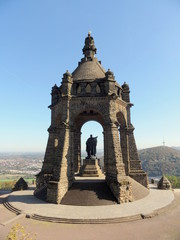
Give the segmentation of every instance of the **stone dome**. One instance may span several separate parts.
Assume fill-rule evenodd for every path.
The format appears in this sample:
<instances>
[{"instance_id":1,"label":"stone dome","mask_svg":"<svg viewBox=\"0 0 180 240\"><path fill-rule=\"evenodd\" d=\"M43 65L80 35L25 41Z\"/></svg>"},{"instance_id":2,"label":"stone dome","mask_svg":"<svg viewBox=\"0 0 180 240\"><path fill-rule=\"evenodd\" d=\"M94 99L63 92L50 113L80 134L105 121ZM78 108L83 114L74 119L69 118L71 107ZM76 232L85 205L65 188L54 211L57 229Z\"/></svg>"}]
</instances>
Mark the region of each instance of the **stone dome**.
<instances>
[{"instance_id":1,"label":"stone dome","mask_svg":"<svg viewBox=\"0 0 180 240\"><path fill-rule=\"evenodd\" d=\"M102 66L98 61L98 60L94 58L93 61L85 61L80 63L80 64L75 70L72 74L73 80L91 80L95 79L104 78L105 76L105 70Z\"/></svg>"}]
</instances>

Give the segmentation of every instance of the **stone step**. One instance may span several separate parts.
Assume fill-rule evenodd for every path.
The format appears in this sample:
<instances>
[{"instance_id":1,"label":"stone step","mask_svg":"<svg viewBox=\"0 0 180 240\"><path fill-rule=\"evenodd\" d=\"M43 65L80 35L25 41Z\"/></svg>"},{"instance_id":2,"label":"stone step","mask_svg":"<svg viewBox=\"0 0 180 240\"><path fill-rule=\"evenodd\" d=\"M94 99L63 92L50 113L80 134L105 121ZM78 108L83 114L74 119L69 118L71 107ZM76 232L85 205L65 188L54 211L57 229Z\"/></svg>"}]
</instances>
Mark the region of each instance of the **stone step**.
<instances>
[{"instance_id":1,"label":"stone step","mask_svg":"<svg viewBox=\"0 0 180 240\"><path fill-rule=\"evenodd\" d=\"M99 219L74 219L62 218L48 217L35 214L31 215L31 218L39 221L43 221L50 222L58 223L75 224L103 224L118 223L125 222L134 221L142 219L141 215L139 214L132 216L117 218Z\"/></svg>"},{"instance_id":2,"label":"stone step","mask_svg":"<svg viewBox=\"0 0 180 240\"><path fill-rule=\"evenodd\" d=\"M84 162L82 167L81 165L80 174L83 177L99 177L103 176L103 174L98 164L97 159L90 160L86 159L84 159Z\"/></svg>"},{"instance_id":3,"label":"stone step","mask_svg":"<svg viewBox=\"0 0 180 240\"><path fill-rule=\"evenodd\" d=\"M8 199L6 199L3 203L4 207L5 207L10 211L16 214L17 215L21 214L22 212L22 211L12 206L8 201Z\"/></svg>"},{"instance_id":4,"label":"stone step","mask_svg":"<svg viewBox=\"0 0 180 240\"><path fill-rule=\"evenodd\" d=\"M86 177L99 177L99 175L98 174L90 173L83 173L83 175L81 176Z\"/></svg>"},{"instance_id":5,"label":"stone step","mask_svg":"<svg viewBox=\"0 0 180 240\"><path fill-rule=\"evenodd\" d=\"M86 174L94 174L98 175L98 171L97 170L85 169L83 173L83 175Z\"/></svg>"}]
</instances>

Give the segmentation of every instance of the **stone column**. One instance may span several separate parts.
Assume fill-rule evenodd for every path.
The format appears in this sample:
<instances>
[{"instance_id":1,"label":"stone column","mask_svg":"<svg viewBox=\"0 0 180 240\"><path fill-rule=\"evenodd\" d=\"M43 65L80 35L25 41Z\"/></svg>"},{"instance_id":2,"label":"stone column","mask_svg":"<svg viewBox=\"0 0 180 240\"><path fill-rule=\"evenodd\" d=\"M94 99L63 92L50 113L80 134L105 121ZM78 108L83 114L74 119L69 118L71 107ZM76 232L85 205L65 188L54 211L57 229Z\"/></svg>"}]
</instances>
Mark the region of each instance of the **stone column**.
<instances>
[{"instance_id":1,"label":"stone column","mask_svg":"<svg viewBox=\"0 0 180 240\"><path fill-rule=\"evenodd\" d=\"M128 137L128 142L129 158L130 168L129 172L129 176L131 177L135 180L141 184L146 187L148 187L148 182L147 175L142 169L141 162L139 159L139 157L135 141L134 134L133 135L134 128L132 124L130 124L127 129Z\"/></svg>"},{"instance_id":2,"label":"stone column","mask_svg":"<svg viewBox=\"0 0 180 240\"><path fill-rule=\"evenodd\" d=\"M44 160L41 172L39 173L38 174L36 180L36 190L40 190L40 188L46 185L47 185L48 181L49 181L52 179L53 175L53 169L55 158L56 151L56 147L55 143L57 138L57 128L55 127L50 126L48 130L49 134L46 150L44 158Z\"/></svg>"},{"instance_id":3,"label":"stone column","mask_svg":"<svg viewBox=\"0 0 180 240\"><path fill-rule=\"evenodd\" d=\"M81 132L79 130L75 130L74 133L74 170L75 172L79 172L81 165Z\"/></svg>"},{"instance_id":4,"label":"stone column","mask_svg":"<svg viewBox=\"0 0 180 240\"><path fill-rule=\"evenodd\" d=\"M52 181L49 181L47 187L47 201L50 202L59 204L67 191L72 184L74 180L74 150L73 152L74 146L74 136L73 129L70 122L70 106L71 96L67 95L65 95L62 100L62 106L64 110L63 109L62 119L61 123L59 127L58 138L58 143L55 158L53 172L53 177ZM66 91L65 86L67 85L64 78L64 91ZM67 73L64 77L65 79L65 76L69 74Z\"/></svg>"},{"instance_id":5,"label":"stone column","mask_svg":"<svg viewBox=\"0 0 180 240\"><path fill-rule=\"evenodd\" d=\"M106 170L107 166L106 168L106 163L105 156L107 155L106 152L107 147L106 149L106 143L105 138L106 140L105 135L105 131L102 132L103 136L103 145L104 153L104 157L103 162L104 160L104 167L103 171L104 169L104 174L106 174Z\"/></svg>"},{"instance_id":6,"label":"stone column","mask_svg":"<svg viewBox=\"0 0 180 240\"><path fill-rule=\"evenodd\" d=\"M121 126L119 130L120 134L120 145L122 153L123 162L125 166L125 172L128 177L129 174L129 167L130 169L129 162L129 157L128 146L128 142L127 129L122 127Z\"/></svg>"},{"instance_id":7,"label":"stone column","mask_svg":"<svg viewBox=\"0 0 180 240\"><path fill-rule=\"evenodd\" d=\"M68 126L65 126L61 128L59 138L59 143L56 154L56 162L54 166L53 175L53 180L48 182L47 191L47 201L50 202L59 204L67 191L72 184L74 180L74 170L73 157L74 155L72 150L73 148L73 133L69 128Z\"/></svg>"},{"instance_id":8,"label":"stone column","mask_svg":"<svg viewBox=\"0 0 180 240\"><path fill-rule=\"evenodd\" d=\"M131 184L128 177L126 177L125 172L120 145L118 128L114 124L106 126L106 127L105 133L106 131L105 138L107 150L105 153L107 154L106 159L106 179L107 183L116 199L118 203L122 203L130 201L132 201L132 191Z\"/></svg>"},{"instance_id":9,"label":"stone column","mask_svg":"<svg viewBox=\"0 0 180 240\"><path fill-rule=\"evenodd\" d=\"M106 139L107 143L106 144L108 158L107 165L108 163L107 170L108 175L113 177L116 176L116 172L118 174L125 175L124 167L120 145L118 129L116 126L110 126L106 127Z\"/></svg>"}]
</instances>

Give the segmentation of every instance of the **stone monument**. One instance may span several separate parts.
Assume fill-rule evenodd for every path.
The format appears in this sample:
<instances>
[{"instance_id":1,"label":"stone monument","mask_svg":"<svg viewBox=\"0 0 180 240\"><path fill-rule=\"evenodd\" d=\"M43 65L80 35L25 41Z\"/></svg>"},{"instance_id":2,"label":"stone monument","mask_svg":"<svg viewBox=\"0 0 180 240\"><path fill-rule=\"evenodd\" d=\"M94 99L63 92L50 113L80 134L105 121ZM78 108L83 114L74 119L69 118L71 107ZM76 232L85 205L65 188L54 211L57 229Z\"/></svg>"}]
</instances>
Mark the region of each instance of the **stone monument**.
<instances>
[{"instance_id":1,"label":"stone monument","mask_svg":"<svg viewBox=\"0 0 180 240\"><path fill-rule=\"evenodd\" d=\"M92 137L94 136L90 135L90 138L87 139L86 144L86 149L87 155L86 159L83 159L83 164L80 169L80 175L84 177L98 177L103 176L103 175L100 168L98 164L98 159L96 157L96 151L97 141L97 137Z\"/></svg>"},{"instance_id":2,"label":"stone monument","mask_svg":"<svg viewBox=\"0 0 180 240\"><path fill-rule=\"evenodd\" d=\"M12 190L13 191L18 191L27 190L28 189L28 185L26 181L21 177L16 183Z\"/></svg>"},{"instance_id":3,"label":"stone monument","mask_svg":"<svg viewBox=\"0 0 180 240\"><path fill-rule=\"evenodd\" d=\"M41 172L37 176L37 180L36 193L40 192L42 189L47 188L47 201L59 204L65 194L74 182L74 173L79 171L81 166L81 129L84 123L90 120L96 121L102 125L104 137L104 157L105 179L111 191L119 203L121 203L133 200L132 183L134 179L142 185L148 187L147 175L142 169L137 150L134 135L134 128L131 122L130 111L133 105L130 101L130 92L128 84L124 83L121 87L117 82L113 73L110 69L106 71L95 56L97 50L95 46L93 37L88 32L83 49L84 56L78 64L77 68L71 73L67 71L63 74L62 82L60 86L55 85L52 89L52 101L49 107L51 111L51 124L48 130L49 136L43 164ZM89 155L95 154L94 150L90 150Z\"/></svg>"},{"instance_id":4,"label":"stone monument","mask_svg":"<svg viewBox=\"0 0 180 240\"><path fill-rule=\"evenodd\" d=\"M93 137L91 134L89 139L88 137L88 140L86 142L86 151L88 156L87 157L87 158L91 158L93 155L95 158L96 154L97 139L97 137Z\"/></svg>"},{"instance_id":5,"label":"stone monument","mask_svg":"<svg viewBox=\"0 0 180 240\"><path fill-rule=\"evenodd\" d=\"M171 185L170 181L163 175L159 181L157 185L158 189L167 190L172 188Z\"/></svg>"}]
</instances>

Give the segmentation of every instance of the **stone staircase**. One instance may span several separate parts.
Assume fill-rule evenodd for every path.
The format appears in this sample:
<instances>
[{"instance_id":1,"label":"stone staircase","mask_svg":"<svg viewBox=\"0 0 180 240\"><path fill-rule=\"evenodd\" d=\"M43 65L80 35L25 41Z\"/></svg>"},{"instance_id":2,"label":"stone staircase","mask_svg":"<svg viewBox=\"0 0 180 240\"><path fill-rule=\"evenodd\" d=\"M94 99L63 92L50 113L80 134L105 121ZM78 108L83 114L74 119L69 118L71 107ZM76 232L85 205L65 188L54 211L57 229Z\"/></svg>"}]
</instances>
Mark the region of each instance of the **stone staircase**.
<instances>
[{"instance_id":1,"label":"stone staircase","mask_svg":"<svg viewBox=\"0 0 180 240\"><path fill-rule=\"evenodd\" d=\"M30 218L34 219L34 220L50 222L58 223L75 224L103 224L118 223L125 222L134 221L142 219L141 215L139 214L133 216L127 217L116 218L102 219L71 219L59 218L43 216L35 214L32 214Z\"/></svg>"},{"instance_id":2,"label":"stone staircase","mask_svg":"<svg viewBox=\"0 0 180 240\"><path fill-rule=\"evenodd\" d=\"M17 215L24 213L20 210L11 205L8 201L8 199L7 197L3 203L4 207L10 211L16 214Z\"/></svg>"},{"instance_id":3,"label":"stone staircase","mask_svg":"<svg viewBox=\"0 0 180 240\"><path fill-rule=\"evenodd\" d=\"M102 172L98 163L98 160L94 158L95 159L90 158L92 159L84 159L83 162L83 166L81 166L79 174L81 175L79 176L86 177L101 177L105 175Z\"/></svg>"}]
</instances>

